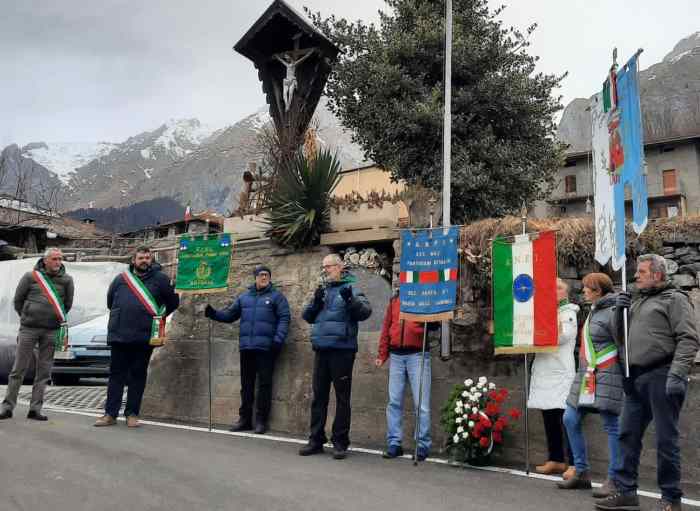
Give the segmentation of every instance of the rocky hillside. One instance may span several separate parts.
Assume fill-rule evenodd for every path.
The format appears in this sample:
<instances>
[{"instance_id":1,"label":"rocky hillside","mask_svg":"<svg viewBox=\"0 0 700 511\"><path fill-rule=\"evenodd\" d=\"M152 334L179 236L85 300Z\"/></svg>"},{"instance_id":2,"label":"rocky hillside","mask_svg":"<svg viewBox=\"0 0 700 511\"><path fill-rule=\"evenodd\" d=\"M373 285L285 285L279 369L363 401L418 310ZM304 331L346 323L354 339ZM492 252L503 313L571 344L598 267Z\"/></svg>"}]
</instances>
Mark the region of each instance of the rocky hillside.
<instances>
[{"instance_id":1,"label":"rocky hillside","mask_svg":"<svg viewBox=\"0 0 700 511\"><path fill-rule=\"evenodd\" d=\"M257 138L260 130L271 122L266 107L228 127L216 131L201 125L197 119L171 121L154 130L136 135L119 144L102 143L92 144L62 144L41 142L29 144L20 150L22 159L44 168L44 177L55 181L58 177L66 184L65 201L69 209L123 207L160 197L169 197L183 205L191 203L194 210L211 209L224 213L237 208L243 173L251 161L259 161L262 155ZM361 165L364 161L361 149L352 143L350 135L341 128L337 120L322 103L316 112L319 145L336 148L343 167L349 168Z\"/></svg>"},{"instance_id":2,"label":"rocky hillside","mask_svg":"<svg viewBox=\"0 0 700 511\"><path fill-rule=\"evenodd\" d=\"M644 137L646 142L700 134L700 32L697 32L681 40L661 62L652 65L639 73L641 101L644 129ZM590 101L582 98L576 98L564 110L558 131L559 137L570 145L569 152L577 152L589 150L591 137L590 128L590 113L586 110ZM601 86L605 75L601 72ZM641 58L643 63L644 53Z\"/></svg>"},{"instance_id":3,"label":"rocky hillside","mask_svg":"<svg viewBox=\"0 0 700 511\"><path fill-rule=\"evenodd\" d=\"M66 188L56 174L34 160L25 156L22 149L15 143L4 148L0 153L0 194L7 194L27 201L42 209L51 210L64 210Z\"/></svg>"}]
</instances>

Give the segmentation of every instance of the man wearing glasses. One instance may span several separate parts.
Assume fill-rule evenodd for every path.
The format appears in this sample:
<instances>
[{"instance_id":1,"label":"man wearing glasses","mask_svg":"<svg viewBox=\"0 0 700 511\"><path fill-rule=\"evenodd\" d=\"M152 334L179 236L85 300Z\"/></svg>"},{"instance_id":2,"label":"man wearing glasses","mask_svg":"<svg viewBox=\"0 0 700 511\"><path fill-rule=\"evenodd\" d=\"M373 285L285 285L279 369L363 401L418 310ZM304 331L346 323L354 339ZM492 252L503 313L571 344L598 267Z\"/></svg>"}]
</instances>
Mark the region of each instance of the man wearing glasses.
<instances>
[{"instance_id":1,"label":"man wearing glasses","mask_svg":"<svg viewBox=\"0 0 700 511\"><path fill-rule=\"evenodd\" d=\"M311 340L315 355L313 377L313 395L309 442L299 452L303 457L323 452L323 444L327 441L325 429L331 382L336 393L336 413L332 428L333 458L340 460L346 457L349 444L349 433L351 418L350 400L351 396L352 371L357 350L358 322L366 320L372 313L371 307L365 295L352 286L356 278L344 271L342 259L336 254L330 254L323 259L323 270L326 277L326 283L316 289L312 301L305 307L302 318L312 325Z\"/></svg>"},{"instance_id":2,"label":"man wearing glasses","mask_svg":"<svg viewBox=\"0 0 700 511\"><path fill-rule=\"evenodd\" d=\"M51 375L55 346L61 346L66 342L67 330L66 316L72 307L74 294L74 285L72 277L68 275L62 262L63 254L59 248L47 248L43 257L37 263L32 271L25 274L18 284L14 298L14 307L20 318L20 324L16 354L5 397L1 405L0 419L8 419L12 417L21 385L26 371L34 360L33 355L34 346L38 345L38 356L30 406L27 418L39 421L46 421L47 417L41 413L45 389Z\"/></svg>"}]
</instances>

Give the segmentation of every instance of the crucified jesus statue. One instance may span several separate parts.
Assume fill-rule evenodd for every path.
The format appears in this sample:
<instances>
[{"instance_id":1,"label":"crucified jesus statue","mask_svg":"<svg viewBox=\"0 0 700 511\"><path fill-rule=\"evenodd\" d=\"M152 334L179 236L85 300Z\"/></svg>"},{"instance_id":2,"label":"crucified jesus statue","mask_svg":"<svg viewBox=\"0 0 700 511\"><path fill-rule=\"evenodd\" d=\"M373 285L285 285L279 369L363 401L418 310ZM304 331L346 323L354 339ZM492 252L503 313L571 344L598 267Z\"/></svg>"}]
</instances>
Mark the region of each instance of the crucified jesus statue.
<instances>
[{"instance_id":1,"label":"crucified jesus statue","mask_svg":"<svg viewBox=\"0 0 700 511\"><path fill-rule=\"evenodd\" d=\"M292 102L293 96L297 86L296 69L302 62L312 55L317 50L314 48L299 50L294 50L274 55L272 56L286 67L286 75L283 82L285 110L289 111Z\"/></svg>"}]
</instances>

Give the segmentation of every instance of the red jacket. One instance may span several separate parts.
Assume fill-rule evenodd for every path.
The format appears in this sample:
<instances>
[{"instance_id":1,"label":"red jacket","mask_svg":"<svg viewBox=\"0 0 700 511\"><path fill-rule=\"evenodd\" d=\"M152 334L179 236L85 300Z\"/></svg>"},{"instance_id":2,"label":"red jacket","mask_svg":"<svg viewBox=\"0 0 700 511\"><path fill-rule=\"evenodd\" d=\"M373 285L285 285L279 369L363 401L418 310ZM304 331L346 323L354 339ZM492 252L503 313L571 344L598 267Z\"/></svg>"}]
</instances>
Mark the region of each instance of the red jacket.
<instances>
[{"instance_id":1,"label":"red jacket","mask_svg":"<svg viewBox=\"0 0 700 511\"><path fill-rule=\"evenodd\" d=\"M400 301L398 296L393 296L389 303L384 317L381 336L379 342L378 358L383 362L388 359L390 349L415 349L419 350L422 348L424 327L423 323L401 320L399 319L400 307Z\"/></svg>"}]
</instances>

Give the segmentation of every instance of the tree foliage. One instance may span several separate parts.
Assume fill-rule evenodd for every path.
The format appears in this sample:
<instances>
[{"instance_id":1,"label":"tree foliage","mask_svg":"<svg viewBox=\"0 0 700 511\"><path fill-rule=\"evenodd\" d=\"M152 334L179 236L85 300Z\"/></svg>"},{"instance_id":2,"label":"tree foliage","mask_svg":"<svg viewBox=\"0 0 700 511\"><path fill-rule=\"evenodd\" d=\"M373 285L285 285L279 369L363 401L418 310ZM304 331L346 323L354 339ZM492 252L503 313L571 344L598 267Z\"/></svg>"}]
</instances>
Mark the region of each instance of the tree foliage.
<instances>
[{"instance_id":1,"label":"tree foliage","mask_svg":"<svg viewBox=\"0 0 700 511\"><path fill-rule=\"evenodd\" d=\"M452 222L456 222L516 212L524 200L528 202L547 196L564 149L554 139L554 114L562 108L560 98L552 95L564 77L535 73L536 58L527 53L529 36L536 27L531 25L524 34L512 28L506 28L498 18L501 10L491 11L485 0L454 0L452 79ZM442 140L444 81L444 0L386 0L389 10L380 13L379 26L307 12L316 26L340 47L342 52L326 87L330 108L354 134L355 141L362 146L368 158L390 170L394 178L440 190L442 178Z\"/></svg>"}]
</instances>

